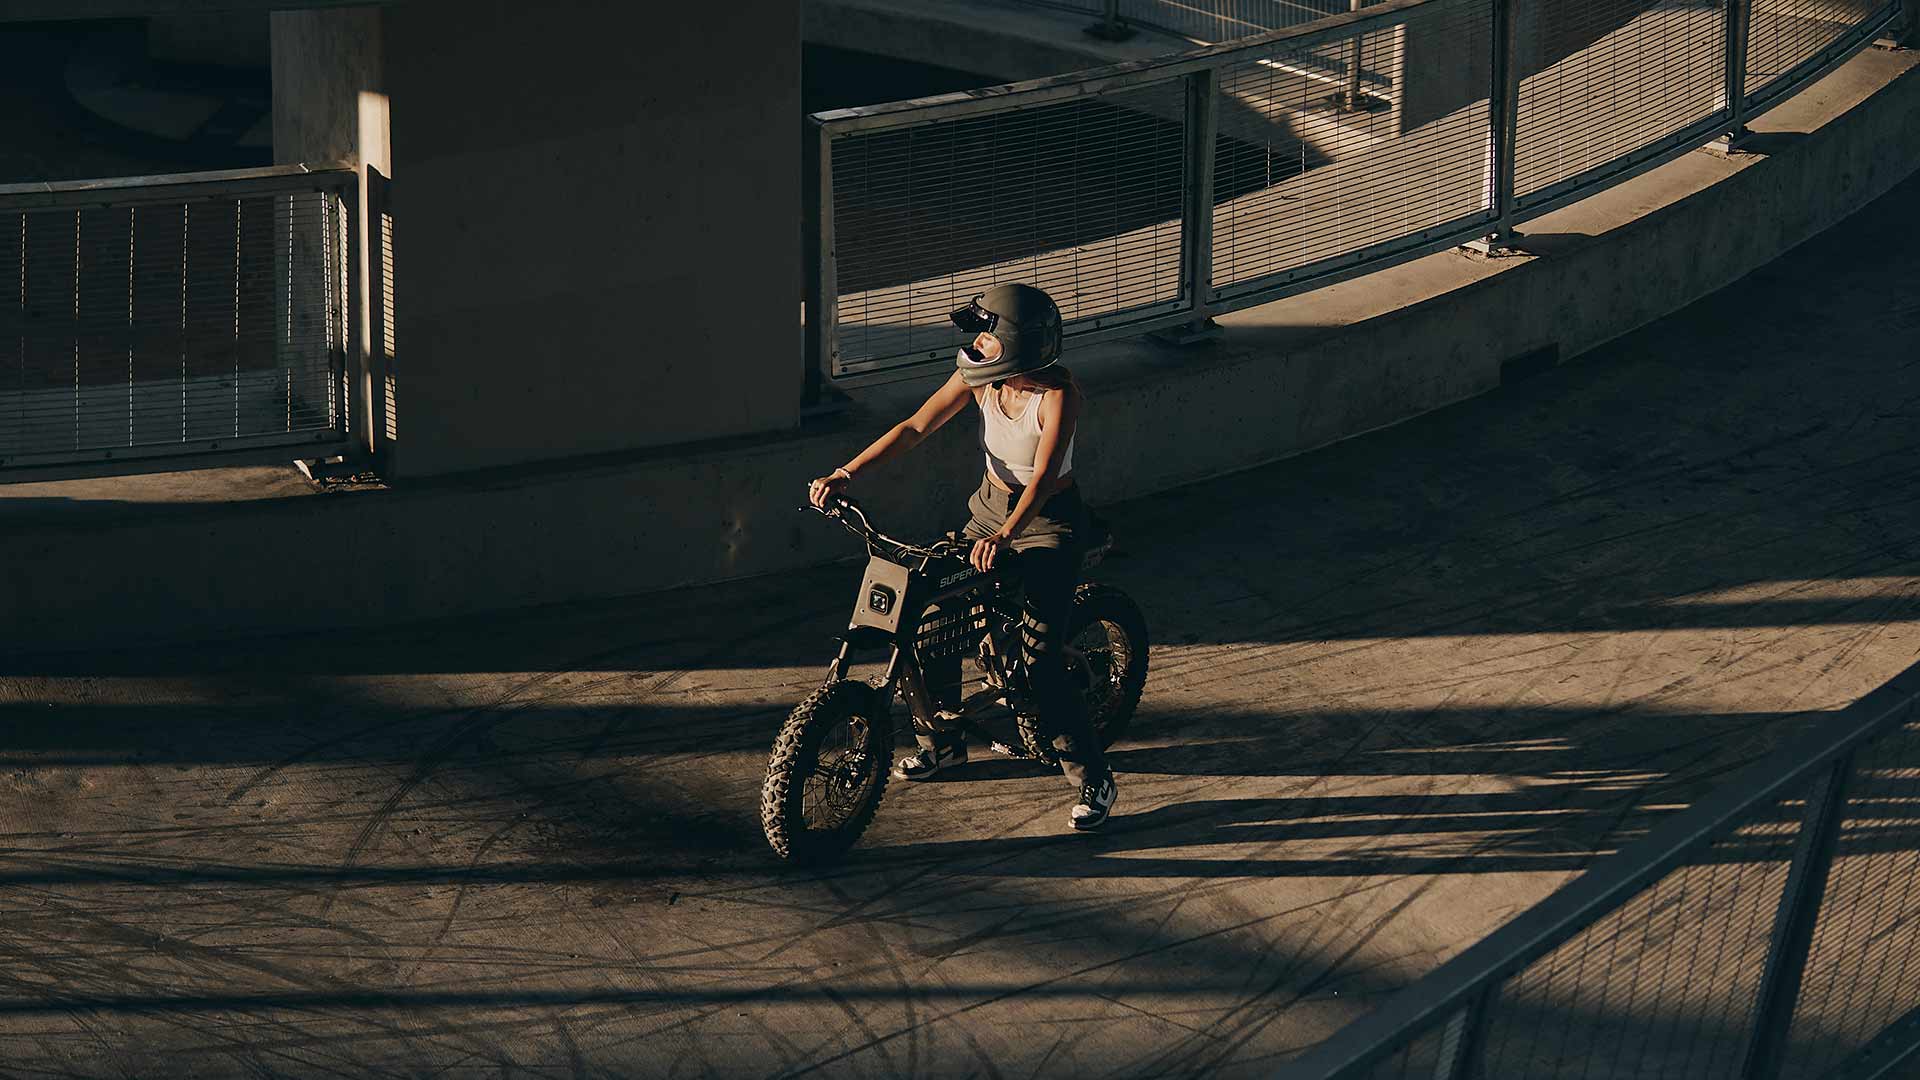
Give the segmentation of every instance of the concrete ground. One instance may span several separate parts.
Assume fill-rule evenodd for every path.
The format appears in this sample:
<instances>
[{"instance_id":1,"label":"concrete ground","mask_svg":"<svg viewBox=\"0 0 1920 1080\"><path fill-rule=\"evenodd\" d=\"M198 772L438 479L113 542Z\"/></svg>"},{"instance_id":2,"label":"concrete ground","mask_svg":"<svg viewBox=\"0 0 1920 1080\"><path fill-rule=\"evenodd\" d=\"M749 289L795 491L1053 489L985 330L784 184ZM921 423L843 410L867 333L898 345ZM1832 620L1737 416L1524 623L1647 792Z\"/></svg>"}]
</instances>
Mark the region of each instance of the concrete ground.
<instances>
[{"instance_id":1,"label":"concrete ground","mask_svg":"<svg viewBox=\"0 0 1920 1080\"><path fill-rule=\"evenodd\" d=\"M769 741L786 710L816 681L859 575L853 565L618 602L384 632L8 662L0 677L0 1071L16 1075L1078 1075L1261 1074L1491 929L1821 711L1845 705L1913 661L1920 615L1920 378L1920 177L1834 230L1725 292L1541 377L1331 449L1109 510L1125 550L1099 573L1138 597L1155 632L1152 675L1132 737L1115 748L1121 815L1098 837L1066 833L1067 788L1026 765L981 759L941 783L892 789L866 841L840 866L810 873L776 866L760 839L754 804ZM1084 437L1100 440L1097 399Z\"/></svg>"}]
</instances>

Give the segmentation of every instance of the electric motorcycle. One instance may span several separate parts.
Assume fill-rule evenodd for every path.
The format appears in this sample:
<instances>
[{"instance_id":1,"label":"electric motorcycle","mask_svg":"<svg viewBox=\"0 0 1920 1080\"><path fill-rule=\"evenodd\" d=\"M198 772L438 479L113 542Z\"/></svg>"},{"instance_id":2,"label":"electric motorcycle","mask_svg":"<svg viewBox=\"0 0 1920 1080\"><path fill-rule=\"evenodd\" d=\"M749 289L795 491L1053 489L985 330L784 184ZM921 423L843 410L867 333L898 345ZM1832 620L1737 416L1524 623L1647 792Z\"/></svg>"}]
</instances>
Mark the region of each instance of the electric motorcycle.
<instances>
[{"instance_id":1,"label":"electric motorcycle","mask_svg":"<svg viewBox=\"0 0 1920 1080\"><path fill-rule=\"evenodd\" d=\"M893 703L897 692L920 724L932 721L936 706L925 676L927 664L957 656L971 660L983 685L961 703L960 728L1002 753L1051 765L1059 763L1032 702L1020 648L1020 601L1015 552L1005 552L990 571L980 572L967 561L972 544L956 533L924 546L897 540L877 530L854 500L837 497L817 511L848 529L866 545L869 557L848 627L822 684L790 712L775 741L761 795L761 818L768 844L781 859L811 862L835 858L854 844L872 821L889 780L895 742ZM1145 617L1122 590L1083 579L1112 546L1110 536L1090 544L1065 632L1064 655L1070 678L1082 693L1090 725L1104 747L1123 735L1134 714L1147 676L1149 644ZM1020 746L989 740L979 722L1002 706L1014 713ZM885 651L885 673L873 680L848 677L856 652Z\"/></svg>"}]
</instances>

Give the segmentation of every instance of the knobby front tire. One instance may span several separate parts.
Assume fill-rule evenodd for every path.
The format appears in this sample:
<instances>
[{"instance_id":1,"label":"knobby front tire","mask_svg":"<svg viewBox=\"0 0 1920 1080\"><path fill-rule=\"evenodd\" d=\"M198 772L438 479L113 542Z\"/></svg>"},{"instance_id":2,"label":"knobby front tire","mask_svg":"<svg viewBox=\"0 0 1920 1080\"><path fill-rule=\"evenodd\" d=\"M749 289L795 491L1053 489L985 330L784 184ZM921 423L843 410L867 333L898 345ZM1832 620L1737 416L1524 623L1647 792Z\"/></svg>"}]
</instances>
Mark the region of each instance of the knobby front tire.
<instances>
[{"instance_id":1,"label":"knobby front tire","mask_svg":"<svg viewBox=\"0 0 1920 1080\"><path fill-rule=\"evenodd\" d=\"M781 859L794 862L818 862L840 856L858 840L873 819L885 790L892 762L892 735L889 718L878 714L878 693L864 682L842 679L826 683L797 705L783 725L775 741L761 795L760 807L763 830L770 847Z\"/></svg>"}]
</instances>

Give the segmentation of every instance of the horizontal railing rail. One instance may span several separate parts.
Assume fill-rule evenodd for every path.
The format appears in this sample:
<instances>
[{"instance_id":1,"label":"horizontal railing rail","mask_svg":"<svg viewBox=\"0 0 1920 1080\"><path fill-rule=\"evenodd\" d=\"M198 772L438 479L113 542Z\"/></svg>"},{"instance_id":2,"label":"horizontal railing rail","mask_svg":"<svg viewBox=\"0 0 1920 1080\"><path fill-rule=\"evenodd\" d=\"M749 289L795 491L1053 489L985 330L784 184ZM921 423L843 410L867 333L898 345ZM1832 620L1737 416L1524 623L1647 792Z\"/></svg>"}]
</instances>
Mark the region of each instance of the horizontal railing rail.
<instances>
[{"instance_id":1,"label":"horizontal railing rail","mask_svg":"<svg viewBox=\"0 0 1920 1080\"><path fill-rule=\"evenodd\" d=\"M1360 7L1380 3L1385 0L1212 0L1202 3L1179 0L1024 0L1028 5L1082 13L1098 17L1094 32L1119 39L1135 28L1153 30L1202 43L1221 42L1305 23Z\"/></svg>"},{"instance_id":2,"label":"horizontal railing rail","mask_svg":"<svg viewBox=\"0 0 1920 1080\"><path fill-rule=\"evenodd\" d=\"M1812 714L1813 728L1734 774L1703 798L1434 970L1282 1069L1281 1076L1333 1080L1397 1075L1446 1078L1546 1075L1557 1066L1579 1075L1699 1075L1778 1076L1789 1062L1795 1075L1816 1075L1870 1047L1890 1061L1913 1046L1873 1046L1882 1030L1903 1030L1902 1021L1920 1002L1920 960L1913 957L1920 900L1912 874L1920 869L1920 836L1889 843L1877 827L1891 806L1911 806L1920 792L1920 664L1836 714ZM1845 977L1868 952L1897 962L1879 973L1900 975L1892 1002L1850 1001L1853 1010L1875 1006L1886 1022L1837 1040L1814 1029L1849 1020L1809 1009L1810 959ZM1502 1012L1528 1004L1529 1035L1555 1034L1555 1019L1537 998L1517 1002L1511 985L1551 964L1558 991L1544 997L1589 1037L1562 1038L1558 1056L1505 1054L1496 1065L1487 1058L1519 1038L1494 1039ZM1773 869L1747 901L1748 925L1729 932L1718 924L1729 912L1727 889L1675 881L1691 869L1735 862ZM1643 989L1657 978L1663 990L1676 989L1675 969L1695 994L1720 993L1733 1000L1715 1002L1719 1071L1693 1051L1685 995ZM1616 1019L1583 1014L1577 1001L1595 995L1575 977L1612 981L1616 1004L1636 1010ZM1669 912L1655 930L1638 910L1626 925L1608 923L1656 890ZM1898 890L1895 902L1860 911L1860 884L1867 875ZM1677 947L1693 915L1717 936L1713 954ZM1856 861L1849 909L1832 902L1849 878L1833 870L1836 854ZM1760 952L1742 954L1727 944L1743 934ZM1576 961L1604 949L1605 961L1583 969ZM1752 843L1737 853L1724 846L1744 833ZM1635 1024L1663 1036L1659 1042L1635 1036ZM1670 1057L1684 1051L1695 1070L1677 1067ZM1734 986L1713 985L1736 970L1745 974ZM1581 940L1605 929L1604 940Z\"/></svg>"},{"instance_id":3,"label":"horizontal railing rail","mask_svg":"<svg viewBox=\"0 0 1920 1080\"><path fill-rule=\"evenodd\" d=\"M292 165L255 169L0 186L0 482L322 457L353 452L360 418L350 404L361 358L351 344L355 323L358 173L352 167Z\"/></svg>"},{"instance_id":4,"label":"horizontal railing rail","mask_svg":"<svg viewBox=\"0 0 1920 1080\"><path fill-rule=\"evenodd\" d=\"M948 360L961 341L945 314L997 283L1025 280L1061 301L1070 343L1208 324L1212 316L1324 286L1470 241L1510 245L1520 225L1723 136L1736 143L1749 119L1845 60L1900 14L1899 0L1388 0L1354 9L1353 0L1221 0L1177 5L1125 0L1111 12L1140 23L1175 7L1225 28L1316 17L1177 54L967 92L818 113L808 119L805 318L809 391L917 376ZM1049 5L1109 14L1105 3ZM1765 71L1749 73L1748 53L1766 59Z\"/></svg>"},{"instance_id":5,"label":"horizontal railing rail","mask_svg":"<svg viewBox=\"0 0 1920 1080\"><path fill-rule=\"evenodd\" d=\"M1387 0L1360 11L1348 11L1304 25L1286 27L1239 40L1202 46L1190 51L1103 66L1082 71L931 96L820 112L810 116L816 124L843 133L881 127L910 125L1090 96L1190 75L1280 45L1300 50L1344 39L1368 27L1390 22L1407 11L1450 2L1446 0Z\"/></svg>"}]
</instances>

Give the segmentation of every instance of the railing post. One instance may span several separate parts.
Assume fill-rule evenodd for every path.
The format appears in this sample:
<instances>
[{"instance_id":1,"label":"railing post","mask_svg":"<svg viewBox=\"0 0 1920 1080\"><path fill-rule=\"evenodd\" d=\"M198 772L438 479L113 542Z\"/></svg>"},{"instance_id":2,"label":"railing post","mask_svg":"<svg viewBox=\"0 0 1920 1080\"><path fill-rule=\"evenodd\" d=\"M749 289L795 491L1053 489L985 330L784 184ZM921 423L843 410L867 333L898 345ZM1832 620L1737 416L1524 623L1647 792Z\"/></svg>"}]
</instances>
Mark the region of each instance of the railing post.
<instances>
[{"instance_id":1,"label":"railing post","mask_svg":"<svg viewBox=\"0 0 1920 1080\"><path fill-rule=\"evenodd\" d=\"M354 313L365 311L369 322L361 355L366 366L366 423L368 428L366 444L377 466L385 467L392 449L389 432L397 434L395 357L388 343L395 338L393 301L396 286L392 279L395 240L390 225L392 210L391 182L374 164L364 164L366 213L354 212L351 221L364 224L358 243L366 247L366 257L358 262L368 268L361 285L366 291L366 303L356 302L352 305Z\"/></svg>"},{"instance_id":2,"label":"railing post","mask_svg":"<svg viewBox=\"0 0 1920 1080\"><path fill-rule=\"evenodd\" d=\"M355 182L328 191L332 208L341 215L343 246L328 271L344 274L344 304L338 320L347 388L343 404L346 412L343 434L352 442L355 453L374 460L384 448L376 418L381 414L370 352L380 344L369 340L371 328L363 326L361 313L372 283L364 279L362 269L368 262L360 256L367 241L363 224L361 185Z\"/></svg>"},{"instance_id":3,"label":"railing post","mask_svg":"<svg viewBox=\"0 0 1920 1080\"><path fill-rule=\"evenodd\" d=\"M1442 1042L1433 1080L1474 1080L1478 1077L1486 1030L1492 1007L1499 994L1501 983L1495 981L1474 995L1467 1006L1449 1020L1442 1034Z\"/></svg>"},{"instance_id":4,"label":"railing post","mask_svg":"<svg viewBox=\"0 0 1920 1080\"><path fill-rule=\"evenodd\" d=\"M1102 40L1113 42L1125 41L1135 36L1137 31L1121 22L1119 15L1119 0L1105 0L1102 20L1085 28L1085 32L1089 35Z\"/></svg>"},{"instance_id":5,"label":"railing post","mask_svg":"<svg viewBox=\"0 0 1920 1080\"><path fill-rule=\"evenodd\" d=\"M1897 13L1875 42L1876 46L1889 49L1900 49L1914 46L1920 39L1920 35L1916 35L1916 30L1920 30L1920 20L1916 20L1914 8L1915 0L1894 0Z\"/></svg>"},{"instance_id":6,"label":"railing post","mask_svg":"<svg viewBox=\"0 0 1920 1080\"><path fill-rule=\"evenodd\" d=\"M1466 246L1488 254L1510 248L1518 237L1514 224L1515 210L1515 153L1520 75L1517 54L1516 5L1523 0L1493 0L1493 32L1491 37L1490 92L1487 202L1493 218L1488 233L1480 240L1471 242Z\"/></svg>"},{"instance_id":7,"label":"railing post","mask_svg":"<svg viewBox=\"0 0 1920 1080\"><path fill-rule=\"evenodd\" d=\"M1746 1080L1776 1080L1781 1072L1811 944L1837 845L1856 755L1848 751L1813 784L1807 798L1792 859L1775 918L1771 942L1753 1016L1753 1029L1739 1075Z\"/></svg>"},{"instance_id":8,"label":"railing post","mask_svg":"<svg viewBox=\"0 0 1920 1080\"><path fill-rule=\"evenodd\" d=\"M1350 107L1358 107L1361 103L1361 73L1363 61L1363 47L1365 34L1357 34L1354 39L1347 88L1347 100ZM1350 11L1359 12L1362 8L1363 0L1350 0Z\"/></svg>"},{"instance_id":9,"label":"railing post","mask_svg":"<svg viewBox=\"0 0 1920 1080\"><path fill-rule=\"evenodd\" d=\"M1362 88L1362 76L1364 60L1363 52L1366 35L1364 32L1355 34L1349 53L1347 79L1344 89L1333 96L1334 104L1342 110L1352 112L1367 112L1386 104L1365 94ZM1365 0L1349 0L1349 10L1353 12L1362 11Z\"/></svg>"},{"instance_id":10,"label":"railing post","mask_svg":"<svg viewBox=\"0 0 1920 1080\"><path fill-rule=\"evenodd\" d=\"M1175 344L1188 344L1211 336L1215 328L1211 321L1211 288L1218 100L1218 69L1206 68L1186 76L1186 166L1187 182L1182 209L1182 287L1190 317L1186 325L1155 333L1156 339Z\"/></svg>"},{"instance_id":11,"label":"railing post","mask_svg":"<svg viewBox=\"0 0 1920 1080\"><path fill-rule=\"evenodd\" d=\"M1727 102L1728 118L1727 132L1710 144L1712 148L1725 152L1737 151L1744 140L1751 134L1746 127L1747 107L1746 83L1752 0L1728 0L1725 50L1726 54L1724 93Z\"/></svg>"},{"instance_id":12,"label":"railing post","mask_svg":"<svg viewBox=\"0 0 1920 1080\"><path fill-rule=\"evenodd\" d=\"M803 412L820 408L828 394L836 353L837 331L837 275L835 263L832 162L832 129L809 118L803 121L803 179L804 357L801 407Z\"/></svg>"}]
</instances>

